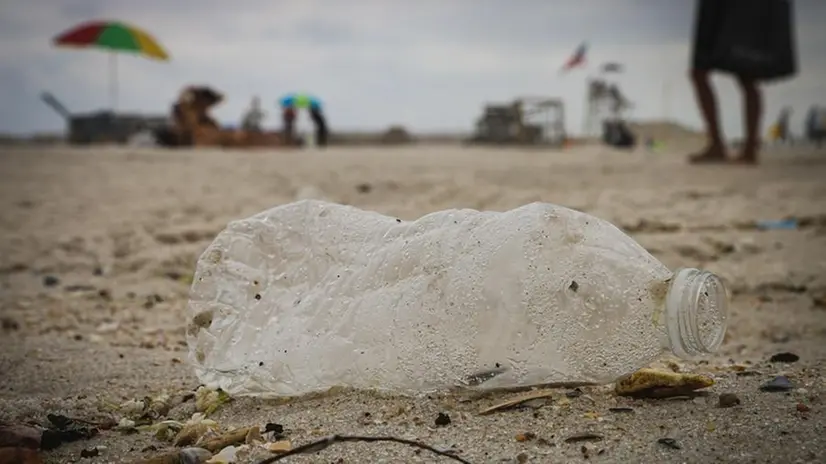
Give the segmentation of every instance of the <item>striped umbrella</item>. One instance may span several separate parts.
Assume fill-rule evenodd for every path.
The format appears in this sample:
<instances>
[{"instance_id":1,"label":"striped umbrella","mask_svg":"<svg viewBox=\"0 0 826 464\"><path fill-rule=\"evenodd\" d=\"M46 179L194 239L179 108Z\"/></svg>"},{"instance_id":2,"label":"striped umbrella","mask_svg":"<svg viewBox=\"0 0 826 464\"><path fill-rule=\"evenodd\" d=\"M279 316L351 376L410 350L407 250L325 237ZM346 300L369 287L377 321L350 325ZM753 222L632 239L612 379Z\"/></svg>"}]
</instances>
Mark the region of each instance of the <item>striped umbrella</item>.
<instances>
[{"instance_id":1,"label":"striped umbrella","mask_svg":"<svg viewBox=\"0 0 826 464\"><path fill-rule=\"evenodd\" d=\"M118 91L117 80L117 62L116 53L121 52L129 52L139 54L149 58L161 61L166 61L170 59L167 53L150 34L134 26L118 21L89 21L76 26L62 33L53 39L54 45L61 47L105 49L110 52L110 94L112 110L116 108Z\"/></svg>"}]
</instances>

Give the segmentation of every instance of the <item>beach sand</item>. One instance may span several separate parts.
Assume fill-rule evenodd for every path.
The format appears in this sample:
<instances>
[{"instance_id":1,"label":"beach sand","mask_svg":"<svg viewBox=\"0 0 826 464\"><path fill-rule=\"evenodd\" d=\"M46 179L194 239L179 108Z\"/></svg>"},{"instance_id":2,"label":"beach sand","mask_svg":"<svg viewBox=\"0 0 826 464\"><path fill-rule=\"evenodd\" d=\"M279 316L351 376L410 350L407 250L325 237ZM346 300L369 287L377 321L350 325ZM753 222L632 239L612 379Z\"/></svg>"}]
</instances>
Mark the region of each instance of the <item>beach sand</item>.
<instances>
[{"instance_id":1,"label":"beach sand","mask_svg":"<svg viewBox=\"0 0 826 464\"><path fill-rule=\"evenodd\" d=\"M46 413L97 420L105 415L102 405L161 393L196 390L198 382L185 362L184 315L190 277L199 254L228 222L299 198L322 198L409 219L454 206L501 211L539 200L579 209L619 225L667 265L702 267L723 276L732 294L729 331L719 354L702 361L677 362L685 372L707 373L717 380L707 396L673 400L634 400L616 396L610 386L582 389L582 395L562 389L532 407L479 415L478 411L512 394L473 395L448 394L419 398L389 397L367 392L345 392L281 402L238 398L211 415L223 428L280 423L294 447L330 434L393 435L452 450L471 463L516 462L825 462L826 454L826 156L810 151L769 153L759 167L689 166L679 154L687 147L667 146L664 154L615 152L598 146L581 146L565 151L414 146L394 149L367 148L285 152L169 151L121 148L74 149L0 149L0 301L3 323L0 339L0 420L46 424ZM157 454L170 445L147 433L125 434L109 429L93 439L66 444L42 454L45 462L129 462ZM451 462L444 458L395 443L342 443L313 454L286 458L287 463L362 463ZM785 375L795 384L791 392L762 393L758 386L778 375ZM797 218L792 230L758 230L755 221ZM191 400L168 413L173 419L186 420L195 411ZM736 394L742 403L730 408L717 407L720 393ZM795 363L769 363L770 356L791 351L801 358ZM80 459L81 452L97 446L100 456ZM451 417L447 426L434 425L439 412ZM585 441L565 440L585 432L597 435ZM671 437L677 448L657 441Z\"/></svg>"}]
</instances>

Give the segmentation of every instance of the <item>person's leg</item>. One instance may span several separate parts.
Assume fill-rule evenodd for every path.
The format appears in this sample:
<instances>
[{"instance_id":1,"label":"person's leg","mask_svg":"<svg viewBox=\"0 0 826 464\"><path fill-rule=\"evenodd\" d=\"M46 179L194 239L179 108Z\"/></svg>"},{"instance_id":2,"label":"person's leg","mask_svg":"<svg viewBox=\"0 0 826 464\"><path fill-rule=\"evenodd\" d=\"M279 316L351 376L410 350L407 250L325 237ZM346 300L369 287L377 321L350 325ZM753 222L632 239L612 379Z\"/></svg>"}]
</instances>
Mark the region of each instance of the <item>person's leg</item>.
<instances>
[{"instance_id":1,"label":"person's leg","mask_svg":"<svg viewBox=\"0 0 826 464\"><path fill-rule=\"evenodd\" d=\"M759 128L762 115L762 95L757 81L749 78L737 77L742 91L744 99L744 119L746 134L743 148L740 154L736 159L739 162L752 164L757 162L760 145L760 139Z\"/></svg>"},{"instance_id":2,"label":"person's leg","mask_svg":"<svg viewBox=\"0 0 826 464\"><path fill-rule=\"evenodd\" d=\"M723 26L726 12L726 4L717 0L697 0L696 7L694 28L690 78L705 127L709 145L701 152L689 157L689 162L722 162L726 160L726 150L718 118L718 111L716 99L710 80L710 73L715 67L715 55L720 32Z\"/></svg>"},{"instance_id":3,"label":"person's leg","mask_svg":"<svg viewBox=\"0 0 826 464\"><path fill-rule=\"evenodd\" d=\"M315 108L311 108L310 113L313 121L316 128L316 142L317 146L321 147L326 146L327 142L327 132L326 121L322 113L319 109Z\"/></svg>"},{"instance_id":4,"label":"person's leg","mask_svg":"<svg viewBox=\"0 0 826 464\"><path fill-rule=\"evenodd\" d=\"M701 69L695 69L691 71L691 79L699 108L705 124L708 139L709 143L705 150L690 157L690 161L695 163L704 162L720 162L726 160L726 152L721 129L719 123L717 103L715 95L711 85L709 71Z\"/></svg>"},{"instance_id":5,"label":"person's leg","mask_svg":"<svg viewBox=\"0 0 826 464\"><path fill-rule=\"evenodd\" d=\"M294 127L295 111L291 108L288 107L283 110L282 114L283 126L283 134L285 141L287 145L292 145L294 139L293 135Z\"/></svg>"}]
</instances>

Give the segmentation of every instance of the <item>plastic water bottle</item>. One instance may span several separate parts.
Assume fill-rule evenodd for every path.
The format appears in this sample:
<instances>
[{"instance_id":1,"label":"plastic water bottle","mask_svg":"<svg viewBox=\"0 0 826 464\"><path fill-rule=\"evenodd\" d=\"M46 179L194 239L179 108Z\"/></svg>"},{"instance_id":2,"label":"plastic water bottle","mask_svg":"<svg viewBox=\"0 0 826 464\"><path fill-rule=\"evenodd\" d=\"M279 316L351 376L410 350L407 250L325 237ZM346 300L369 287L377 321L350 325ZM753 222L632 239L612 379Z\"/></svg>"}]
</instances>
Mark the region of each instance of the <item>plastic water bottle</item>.
<instances>
[{"instance_id":1,"label":"plastic water bottle","mask_svg":"<svg viewBox=\"0 0 826 464\"><path fill-rule=\"evenodd\" d=\"M715 352L726 331L727 295L720 278L697 269L670 270L612 224L581 212L550 204L533 203L505 212L483 212L467 209L436 212L410 222L353 207L304 199L228 224L198 260L187 313L189 357L200 380L207 386L220 388L231 394L297 395L340 386L416 394L454 387L501 388L560 383L608 383L643 366L669 351L683 358Z\"/></svg>"}]
</instances>

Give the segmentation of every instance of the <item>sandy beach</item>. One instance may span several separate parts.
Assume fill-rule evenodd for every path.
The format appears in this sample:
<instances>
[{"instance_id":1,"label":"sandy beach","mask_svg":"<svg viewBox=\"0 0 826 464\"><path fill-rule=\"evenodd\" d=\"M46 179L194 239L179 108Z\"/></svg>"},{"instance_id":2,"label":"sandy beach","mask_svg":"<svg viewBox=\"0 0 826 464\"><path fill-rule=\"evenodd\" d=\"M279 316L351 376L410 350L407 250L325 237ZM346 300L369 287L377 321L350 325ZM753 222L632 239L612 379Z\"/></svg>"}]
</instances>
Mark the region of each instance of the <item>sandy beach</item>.
<instances>
[{"instance_id":1,"label":"sandy beach","mask_svg":"<svg viewBox=\"0 0 826 464\"><path fill-rule=\"evenodd\" d=\"M47 424L47 413L100 422L114 415L102 405L162 394L196 391L199 383L186 363L184 311L196 258L228 222L300 198L322 198L409 219L452 207L503 211L535 201L557 203L604 218L621 227L669 267L693 266L712 271L723 277L732 295L728 335L719 353L705 360L672 363L671 368L711 375L717 383L705 395L686 399L633 399L617 396L610 386L555 391L548 399L482 416L479 411L513 394L449 394L410 398L346 391L287 401L233 399L210 416L224 429L280 423L293 447L333 434L391 436L417 440L475 463L650 462L826 462L826 156L805 148L767 153L760 167L688 166L680 155L691 148L671 145L663 153L617 152L598 146L582 146L563 151L414 146L399 148L333 148L322 151L165 151L146 149L0 148L0 421ZM113 429L42 453L44 463L132 463L173 448L146 431L129 434ZM396 443L339 443L316 454L291 455L284 463L383 463L452 462L448 459ZM786 392L763 392L759 386L779 375L786 375L794 386ZM190 399L173 407L166 417L185 422L196 408ZM762 230L758 222L796 218L793 228ZM773 355L788 352L800 357L796 362L769 362ZM735 394L740 404L720 408L720 394ZM257 462L270 454L259 452L238 462ZM81 452L97 447L97 457L81 458ZM450 424L435 425L440 412L450 418ZM666 368L673 359L665 358L655 366Z\"/></svg>"}]
</instances>

